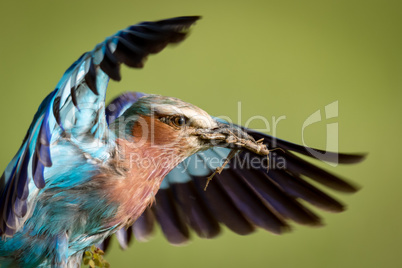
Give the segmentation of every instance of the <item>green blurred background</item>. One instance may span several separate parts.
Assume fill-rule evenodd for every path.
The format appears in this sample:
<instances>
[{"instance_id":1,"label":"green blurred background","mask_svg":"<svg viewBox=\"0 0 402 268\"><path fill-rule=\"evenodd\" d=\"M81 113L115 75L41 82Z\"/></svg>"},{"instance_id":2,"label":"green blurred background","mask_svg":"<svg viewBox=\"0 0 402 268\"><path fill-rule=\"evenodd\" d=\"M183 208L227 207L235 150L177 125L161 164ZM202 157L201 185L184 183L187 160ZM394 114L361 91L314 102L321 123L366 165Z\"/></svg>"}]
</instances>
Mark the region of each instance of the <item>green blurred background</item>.
<instances>
[{"instance_id":1,"label":"green blurred background","mask_svg":"<svg viewBox=\"0 0 402 268\"><path fill-rule=\"evenodd\" d=\"M268 117L286 115L287 119L280 123L277 133L278 137L301 143L301 125L309 115L333 101L339 100L339 117L310 127L306 133L308 145L325 148L326 122L339 122L339 149L346 152L370 152L367 160L360 165L331 167L321 164L332 171L350 178L363 187L356 195L336 195L349 205L347 212L336 215L320 212L328 226L314 230L296 225L291 235L275 236L261 230L244 238L226 231L216 240L203 240L195 237L187 247L176 247L169 245L158 230L149 243L134 242L129 250L122 252L115 243L107 258L114 267L314 267L401 267L401 219L402 188L400 156L402 76L401 1L166 1L2 1L0 5L0 70L1 86L0 111L2 120L0 166L2 171L18 148L40 102L54 87L67 67L85 51L90 50L107 36L127 26L143 20L153 20L183 15L203 15L187 41L150 59L144 71L123 69L123 82L110 84L107 100L126 90L134 90L177 97L202 107L211 114L231 116L235 122L244 123L250 116L259 115ZM237 104L242 101L242 120L237 120ZM261 122L254 121L252 127L262 127Z\"/></svg>"}]
</instances>

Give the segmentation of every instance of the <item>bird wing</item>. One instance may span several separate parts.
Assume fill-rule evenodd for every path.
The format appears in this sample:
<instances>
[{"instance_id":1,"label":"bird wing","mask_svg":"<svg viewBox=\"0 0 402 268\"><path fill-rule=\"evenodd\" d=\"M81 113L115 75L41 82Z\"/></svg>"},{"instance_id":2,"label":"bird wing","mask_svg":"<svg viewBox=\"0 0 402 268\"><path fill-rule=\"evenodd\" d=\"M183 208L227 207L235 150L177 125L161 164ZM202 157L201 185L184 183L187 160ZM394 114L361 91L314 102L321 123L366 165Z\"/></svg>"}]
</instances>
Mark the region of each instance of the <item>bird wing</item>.
<instances>
[{"instance_id":1,"label":"bird wing","mask_svg":"<svg viewBox=\"0 0 402 268\"><path fill-rule=\"evenodd\" d=\"M311 211L301 200L321 209L332 212L340 212L344 210L344 205L308 181L311 180L317 182L323 186L339 192L353 193L358 189L346 180L323 169L305 160L296 154L314 158L310 153L311 149L252 130L239 126L256 140L262 139L268 148L280 148L270 153L271 163L268 171L267 158L248 151L242 151L230 161L221 174L217 174L204 191L208 178L222 164L229 153L229 149L216 147L193 155L181 163L166 176L155 198L156 200L130 228L120 230L115 234L122 248L126 248L134 235L137 240L146 241L150 236L157 221L161 227L162 231L169 242L173 244L182 244L188 241L191 229L201 238L212 238L220 234L220 223L239 235L245 235L253 232L257 226L273 233L279 234L290 229L289 222L293 221L299 224L317 226L322 224L320 217ZM107 110L107 116L112 120L120 115L140 97L142 93L127 92L111 103L121 109ZM321 153L321 160L343 164L358 163L364 159L364 155L325 152L315 149L316 152ZM106 249L110 239L99 246Z\"/></svg>"},{"instance_id":2,"label":"bird wing","mask_svg":"<svg viewBox=\"0 0 402 268\"><path fill-rule=\"evenodd\" d=\"M69 156L61 157L59 152L55 160L52 155L61 136L69 138L77 143L81 152L90 154L94 157L100 158L106 149L108 130L105 114L105 95L109 78L119 81L121 79L120 72L121 62L132 68L142 68L147 55L157 53L171 43L179 43L185 38L189 28L199 17L192 17L181 17L153 22L144 22L129 27L109 37L103 42L99 44L91 51L83 54L65 73L57 85L55 90L48 95L40 106L18 152L6 168L0 180L0 235L11 236L22 226L29 214L30 200L35 197L33 193L45 187L49 179L46 175L46 169L51 167L55 163L68 163Z\"/></svg>"}]
</instances>

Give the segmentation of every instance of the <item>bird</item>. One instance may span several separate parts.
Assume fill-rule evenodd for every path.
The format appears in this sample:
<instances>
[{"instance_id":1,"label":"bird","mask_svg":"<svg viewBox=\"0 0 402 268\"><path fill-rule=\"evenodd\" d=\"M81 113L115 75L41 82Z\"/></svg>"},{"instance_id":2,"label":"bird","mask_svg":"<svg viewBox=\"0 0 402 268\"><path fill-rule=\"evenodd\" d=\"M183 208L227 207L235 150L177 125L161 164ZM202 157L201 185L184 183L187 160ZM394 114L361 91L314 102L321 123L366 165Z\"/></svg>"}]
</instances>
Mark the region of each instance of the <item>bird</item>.
<instances>
[{"instance_id":1,"label":"bird","mask_svg":"<svg viewBox=\"0 0 402 268\"><path fill-rule=\"evenodd\" d=\"M185 16L155 21L147 21L133 25L109 37L84 54L68 68L55 88L41 103L19 149L5 169L0 181L0 267L80 267L84 253L94 245L105 250L111 235L116 234L122 248L126 248L132 236L141 241L148 240L157 221L169 242L176 245L185 244L189 239L191 229L201 238L215 238L220 232L222 224L239 235L248 235L259 227L275 234L281 234L291 229L291 222L311 226L322 226L322 219L309 209L309 204L329 212L341 212L346 208L343 204L309 181L313 180L324 187L341 192L354 193L359 188L347 180L311 163L299 155L314 158L309 148L222 120L209 114L201 108L176 98L137 92L126 92L114 99L109 105L104 104L109 79L121 81L120 68L122 64L132 68L143 68L148 56L159 52L169 45L181 43L185 39L200 16ZM366 155L325 152L320 160L351 164L361 162Z\"/></svg>"}]
</instances>

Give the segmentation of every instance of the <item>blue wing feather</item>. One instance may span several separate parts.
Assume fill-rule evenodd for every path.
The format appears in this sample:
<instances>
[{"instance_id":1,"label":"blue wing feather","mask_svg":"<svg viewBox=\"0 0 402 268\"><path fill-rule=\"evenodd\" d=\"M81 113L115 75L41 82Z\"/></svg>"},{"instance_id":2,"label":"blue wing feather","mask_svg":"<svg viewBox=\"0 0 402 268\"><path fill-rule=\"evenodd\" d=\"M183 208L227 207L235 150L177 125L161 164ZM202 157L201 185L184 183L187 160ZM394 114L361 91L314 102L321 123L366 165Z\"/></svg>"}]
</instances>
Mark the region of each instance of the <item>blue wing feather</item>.
<instances>
[{"instance_id":1,"label":"blue wing feather","mask_svg":"<svg viewBox=\"0 0 402 268\"><path fill-rule=\"evenodd\" d=\"M110 143L107 121L105 115L105 96L109 78L120 80L120 64L125 63L130 66L139 68L143 66L143 62L148 55L159 51L169 43L175 43L181 41L187 34L181 31L188 28L200 17L182 17L177 19L142 23L118 32L98 45L91 51L85 53L68 68L58 83L55 90L48 95L40 105L21 147L6 169L0 181L0 235L11 236L21 227L26 219L25 215L39 189L44 188L48 182L56 177L49 175L56 173L53 166L56 160L58 169L63 161L67 163L77 161L74 154L60 156L57 143L62 135L68 137L77 144L82 153L87 153L93 157L103 159L107 158L107 144ZM57 160L52 157L59 154ZM140 33L147 33L146 37Z\"/></svg>"}]
</instances>

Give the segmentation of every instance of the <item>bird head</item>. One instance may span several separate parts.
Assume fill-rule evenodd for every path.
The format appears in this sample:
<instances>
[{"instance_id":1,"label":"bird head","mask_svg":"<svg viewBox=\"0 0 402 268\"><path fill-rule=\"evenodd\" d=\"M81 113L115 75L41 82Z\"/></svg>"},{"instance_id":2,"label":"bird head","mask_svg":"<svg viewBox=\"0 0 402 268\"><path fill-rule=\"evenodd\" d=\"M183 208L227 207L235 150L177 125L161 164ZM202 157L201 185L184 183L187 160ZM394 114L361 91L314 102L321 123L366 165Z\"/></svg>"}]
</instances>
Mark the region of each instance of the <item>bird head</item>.
<instances>
[{"instance_id":1,"label":"bird head","mask_svg":"<svg viewBox=\"0 0 402 268\"><path fill-rule=\"evenodd\" d=\"M187 157L199 151L206 150L214 146L225 147L232 149L246 149L261 155L268 155L269 152L266 146L259 142L236 126L225 123L218 119L211 117L208 113L196 106L176 98L160 96L161 95L147 95L140 98L129 108L124 113L114 124L119 130L114 132L124 136L126 140L131 141L132 146L140 147L144 146L169 150L180 156Z\"/></svg>"}]
</instances>

